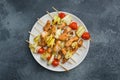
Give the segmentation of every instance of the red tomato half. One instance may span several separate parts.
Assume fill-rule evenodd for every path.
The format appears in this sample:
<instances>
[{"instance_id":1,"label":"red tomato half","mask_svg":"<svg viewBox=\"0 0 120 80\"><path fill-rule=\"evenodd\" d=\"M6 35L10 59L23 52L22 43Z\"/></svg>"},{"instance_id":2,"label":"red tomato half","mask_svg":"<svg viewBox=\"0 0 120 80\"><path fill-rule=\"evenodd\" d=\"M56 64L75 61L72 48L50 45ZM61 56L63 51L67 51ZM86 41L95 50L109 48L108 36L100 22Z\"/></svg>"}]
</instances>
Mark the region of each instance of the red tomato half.
<instances>
[{"instance_id":1,"label":"red tomato half","mask_svg":"<svg viewBox=\"0 0 120 80\"><path fill-rule=\"evenodd\" d=\"M88 32L84 32L82 35L82 39L87 40L91 39L90 38L90 33Z\"/></svg>"},{"instance_id":2,"label":"red tomato half","mask_svg":"<svg viewBox=\"0 0 120 80\"><path fill-rule=\"evenodd\" d=\"M69 27L73 29L73 30L77 30L78 28L77 23L75 22L71 22L73 23L70 23Z\"/></svg>"},{"instance_id":3,"label":"red tomato half","mask_svg":"<svg viewBox=\"0 0 120 80\"><path fill-rule=\"evenodd\" d=\"M59 65L59 60L58 59L54 59L54 61L52 63L53 66L55 67Z\"/></svg>"},{"instance_id":4,"label":"red tomato half","mask_svg":"<svg viewBox=\"0 0 120 80\"><path fill-rule=\"evenodd\" d=\"M39 54L43 54L45 52L44 48L40 48L38 51Z\"/></svg>"},{"instance_id":5,"label":"red tomato half","mask_svg":"<svg viewBox=\"0 0 120 80\"><path fill-rule=\"evenodd\" d=\"M65 13L61 12L57 15L61 18L61 19L65 17L67 15Z\"/></svg>"}]
</instances>

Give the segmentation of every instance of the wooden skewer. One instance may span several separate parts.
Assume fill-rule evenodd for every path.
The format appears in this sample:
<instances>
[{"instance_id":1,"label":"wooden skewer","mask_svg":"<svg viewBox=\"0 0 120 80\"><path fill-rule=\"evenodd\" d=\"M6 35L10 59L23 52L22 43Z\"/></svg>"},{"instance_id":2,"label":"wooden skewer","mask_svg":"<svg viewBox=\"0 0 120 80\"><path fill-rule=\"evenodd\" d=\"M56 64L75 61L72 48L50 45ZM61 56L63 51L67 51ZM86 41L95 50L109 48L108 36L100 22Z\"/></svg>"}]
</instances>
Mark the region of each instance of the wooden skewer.
<instances>
[{"instance_id":1,"label":"wooden skewer","mask_svg":"<svg viewBox=\"0 0 120 80\"><path fill-rule=\"evenodd\" d=\"M43 24L46 24L44 22L39 19L41 18L37 18L37 20Z\"/></svg>"},{"instance_id":2,"label":"wooden skewer","mask_svg":"<svg viewBox=\"0 0 120 80\"><path fill-rule=\"evenodd\" d=\"M25 41L30 44L32 44L27 40Z\"/></svg>"},{"instance_id":3,"label":"wooden skewer","mask_svg":"<svg viewBox=\"0 0 120 80\"><path fill-rule=\"evenodd\" d=\"M84 50L80 48L79 48L82 52Z\"/></svg>"},{"instance_id":4,"label":"wooden skewer","mask_svg":"<svg viewBox=\"0 0 120 80\"><path fill-rule=\"evenodd\" d=\"M73 62L77 63L72 57L70 58Z\"/></svg>"},{"instance_id":5,"label":"wooden skewer","mask_svg":"<svg viewBox=\"0 0 120 80\"><path fill-rule=\"evenodd\" d=\"M40 18L37 18L38 21Z\"/></svg>"},{"instance_id":6,"label":"wooden skewer","mask_svg":"<svg viewBox=\"0 0 120 80\"><path fill-rule=\"evenodd\" d=\"M87 48L83 45L80 47L83 47L85 49Z\"/></svg>"},{"instance_id":7,"label":"wooden skewer","mask_svg":"<svg viewBox=\"0 0 120 80\"><path fill-rule=\"evenodd\" d=\"M61 67L66 71L68 71L68 69L64 67L64 66L60 64Z\"/></svg>"},{"instance_id":8,"label":"wooden skewer","mask_svg":"<svg viewBox=\"0 0 120 80\"><path fill-rule=\"evenodd\" d=\"M39 34L40 32L40 31L36 26L35 29Z\"/></svg>"},{"instance_id":9,"label":"wooden skewer","mask_svg":"<svg viewBox=\"0 0 120 80\"><path fill-rule=\"evenodd\" d=\"M29 35L32 35L34 37L36 36L29 31L27 32L31 34Z\"/></svg>"},{"instance_id":10,"label":"wooden skewer","mask_svg":"<svg viewBox=\"0 0 120 80\"><path fill-rule=\"evenodd\" d=\"M80 56L80 55L77 51L76 54Z\"/></svg>"},{"instance_id":11,"label":"wooden skewer","mask_svg":"<svg viewBox=\"0 0 120 80\"><path fill-rule=\"evenodd\" d=\"M72 62L68 61L67 60L68 63L73 64Z\"/></svg>"},{"instance_id":12,"label":"wooden skewer","mask_svg":"<svg viewBox=\"0 0 120 80\"><path fill-rule=\"evenodd\" d=\"M90 41L93 42L93 39L90 38Z\"/></svg>"},{"instance_id":13,"label":"wooden skewer","mask_svg":"<svg viewBox=\"0 0 120 80\"><path fill-rule=\"evenodd\" d=\"M56 11L58 13L59 12L53 5L52 9Z\"/></svg>"},{"instance_id":14,"label":"wooden skewer","mask_svg":"<svg viewBox=\"0 0 120 80\"><path fill-rule=\"evenodd\" d=\"M45 12L53 19L52 15L47 11Z\"/></svg>"},{"instance_id":15,"label":"wooden skewer","mask_svg":"<svg viewBox=\"0 0 120 80\"><path fill-rule=\"evenodd\" d=\"M43 26L42 23L45 24L38 18L37 17L38 21L37 22L42 26Z\"/></svg>"}]
</instances>

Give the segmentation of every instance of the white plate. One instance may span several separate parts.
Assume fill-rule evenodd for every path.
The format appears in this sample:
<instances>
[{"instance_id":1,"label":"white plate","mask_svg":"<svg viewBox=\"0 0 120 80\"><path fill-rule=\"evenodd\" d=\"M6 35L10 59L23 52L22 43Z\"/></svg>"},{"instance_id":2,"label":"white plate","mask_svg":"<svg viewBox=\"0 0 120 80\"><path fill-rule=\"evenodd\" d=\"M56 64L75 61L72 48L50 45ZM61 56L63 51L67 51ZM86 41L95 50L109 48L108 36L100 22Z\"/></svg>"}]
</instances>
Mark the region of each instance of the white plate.
<instances>
[{"instance_id":1,"label":"white plate","mask_svg":"<svg viewBox=\"0 0 120 80\"><path fill-rule=\"evenodd\" d=\"M87 54L89 49L90 41L88 40L86 41L84 41L84 46L87 48L85 49L81 47L81 49L78 49L77 53L81 54L79 56L76 54L75 54L71 57L78 63L74 63L72 60L68 60L74 64L70 64L66 62L63 66L69 70L70 70L76 67L77 66L83 61ZM36 54L32 53L32 50L31 52L34 58L40 65L49 70L60 72L65 71L62 67L58 66L59 67L54 67L50 65L51 66L48 66L46 61L44 61L41 59L39 54ZM67 12L65 12L63 13L70 14L72 16L72 20L77 22L79 26L80 25L81 25L85 27L86 31L88 31L86 27L82 21L77 17L74 15ZM43 27L37 22L36 22L33 27L31 31L31 33L35 34L36 35L40 34L35 30L35 27L39 28L41 32L43 31ZM40 20L42 20L45 24L47 20L52 20L50 16L47 14L40 18ZM34 37L30 35L29 40L32 44L33 42ZM54 12L51 12L53 13L49 13L53 16L58 13Z\"/></svg>"}]
</instances>

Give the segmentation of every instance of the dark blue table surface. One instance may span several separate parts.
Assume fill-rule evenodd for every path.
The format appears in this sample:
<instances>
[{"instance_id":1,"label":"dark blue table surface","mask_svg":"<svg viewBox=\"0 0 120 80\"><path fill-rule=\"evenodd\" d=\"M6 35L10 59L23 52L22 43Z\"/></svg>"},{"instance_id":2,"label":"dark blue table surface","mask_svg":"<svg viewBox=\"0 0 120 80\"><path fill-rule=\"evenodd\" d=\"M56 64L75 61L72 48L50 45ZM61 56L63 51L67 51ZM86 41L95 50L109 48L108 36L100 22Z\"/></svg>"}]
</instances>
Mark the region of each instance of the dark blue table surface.
<instances>
[{"instance_id":1,"label":"dark blue table surface","mask_svg":"<svg viewBox=\"0 0 120 80\"><path fill-rule=\"evenodd\" d=\"M0 80L120 80L120 27L120 0L0 0ZM72 13L79 17L85 24L91 34L93 41L94 42L91 42L89 51L87 56L83 62L76 68L68 72L60 73L53 72L46 69L40 66L33 58L28 47L28 45L25 41L29 36L28 32L32 27L36 21L36 17L37 18L42 16L47 13L45 11L47 10L51 12L52 10L51 6L55 6L57 9Z\"/></svg>"}]
</instances>

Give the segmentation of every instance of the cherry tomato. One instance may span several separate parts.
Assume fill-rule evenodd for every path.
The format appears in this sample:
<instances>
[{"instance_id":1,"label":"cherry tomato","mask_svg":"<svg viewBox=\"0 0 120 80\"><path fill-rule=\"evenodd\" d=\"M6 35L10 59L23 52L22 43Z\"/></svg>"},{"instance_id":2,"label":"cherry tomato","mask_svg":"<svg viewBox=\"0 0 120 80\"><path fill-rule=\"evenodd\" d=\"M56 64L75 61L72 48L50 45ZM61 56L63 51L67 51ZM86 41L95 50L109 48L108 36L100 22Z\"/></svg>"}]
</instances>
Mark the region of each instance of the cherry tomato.
<instances>
[{"instance_id":1,"label":"cherry tomato","mask_svg":"<svg viewBox=\"0 0 120 80\"><path fill-rule=\"evenodd\" d=\"M88 32L84 32L82 35L82 39L86 40L90 39L90 33Z\"/></svg>"},{"instance_id":2,"label":"cherry tomato","mask_svg":"<svg viewBox=\"0 0 120 80\"><path fill-rule=\"evenodd\" d=\"M58 59L54 59L54 61L52 63L53 66L55 67L59 65L59 60Z\"/></svg>"},{"instance_id":3,"label":"cherry tomato","mask_svg":"<svg viewBox=\"0 0 120 80\"><path fill-rule=\"evenodd\" d=\"M38 51L39 54L43 54L45 52L44 48L40 48Z\"/></svg>"},{"instance_id":4,"label":"cherry tomato","mask_svg":"<svg viewBox=\"0 0 120 80\"><path fill-rule=\"evenodd\" d=\"M73 23L70 23L69 27L73 29L73 30L77 30L78 28L77 23L75 22L71 22Z\"/></svg>"},{"instance_id":5,"label":"cherry tomato","mask_svg":"<svg viewBox=\"0 0 120 80\"><path fill-rule=\"evenodd\" d=\"M61 12L57 15L61 18L61 19L65 17L67 15L65 13Z\"/></svg>"}]
</instances>

